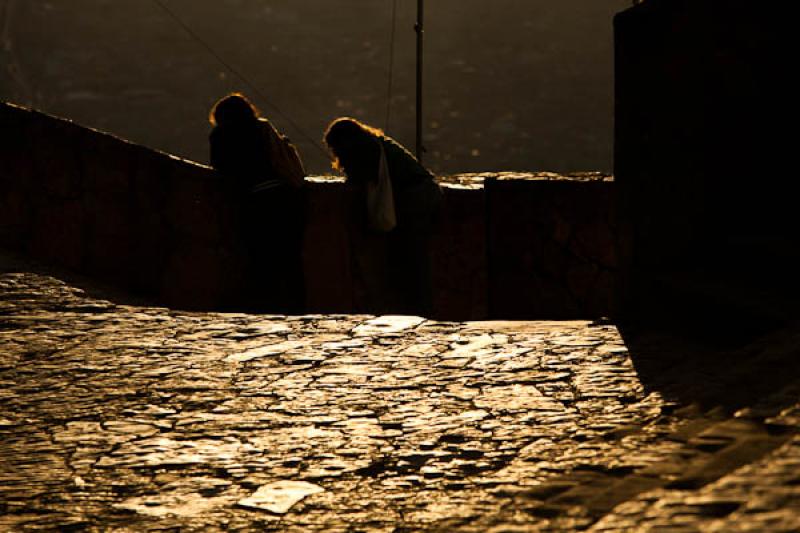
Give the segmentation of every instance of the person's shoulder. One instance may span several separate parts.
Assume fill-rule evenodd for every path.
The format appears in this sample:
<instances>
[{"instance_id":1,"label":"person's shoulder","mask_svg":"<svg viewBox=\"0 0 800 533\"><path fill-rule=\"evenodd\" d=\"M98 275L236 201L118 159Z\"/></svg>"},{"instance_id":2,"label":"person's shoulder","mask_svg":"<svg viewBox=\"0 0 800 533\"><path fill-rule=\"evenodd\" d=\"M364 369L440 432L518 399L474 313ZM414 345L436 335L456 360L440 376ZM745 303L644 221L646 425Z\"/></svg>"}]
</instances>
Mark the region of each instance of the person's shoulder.
<instances>
[{"instance_id":1,"label":"person's shoulder","mask_svg":"<svg viewBox=\"0 0 800 533\"><path fill-rule=\"evenodd\" d=\"M271 137L280 138L284 137L278 131L275 127L268 119L263 117L258 117L258 124L264 133Z\"/></svg>"},{"instance_id":2,"label":"person's shoulder","mask_svg":"<svg viewBox=\"0 0 800 533\"><path fill-rule=\"evenodd\" d=\"M381 143L389 158L390 157L394 156L406 159L414 159L412 154L403 146L398 142L390 137L386 136L380 138Z\"/></svg>"},{"instance_id":3,"label":"person's shoulder","mask_svg":"<svg viewBox=\"0 0 800 533\"><path fill-rule=\"evenodd\" d=\"M405 168L412 170L415 174L426 175L433 178L433 174L417 160L417 158L405 147L390 137L383 137L383 145L390 163L394 160Z\"/></svg>"}]
</instances>

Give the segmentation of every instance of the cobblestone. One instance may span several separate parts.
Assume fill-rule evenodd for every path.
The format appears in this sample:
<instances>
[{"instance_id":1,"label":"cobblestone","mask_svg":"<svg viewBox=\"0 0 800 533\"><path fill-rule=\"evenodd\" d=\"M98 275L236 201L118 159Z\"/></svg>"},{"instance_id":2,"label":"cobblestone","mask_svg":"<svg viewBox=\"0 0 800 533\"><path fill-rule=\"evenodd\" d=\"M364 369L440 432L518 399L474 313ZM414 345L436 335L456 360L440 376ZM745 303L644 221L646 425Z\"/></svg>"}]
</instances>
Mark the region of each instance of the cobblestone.
<instances>
[{"instance_id":1,"label":"cobblestone","mask_svg":"<svg viewBox=\"0 0 800 533\"><path fill-rule=\"evenodd\" d=\"M616 326L589 322L437 322L415 317L321 316L294 317L180 312L162 308L122 305L91 297L53 277L28 273L5 273L0 282L0 531L443 531L488 532L589 530L790 531L800 530L800 441L795 434L800 416L800 388L794 383L732 413L683 403L644 383Z\"/></svg>"}]
</instances>

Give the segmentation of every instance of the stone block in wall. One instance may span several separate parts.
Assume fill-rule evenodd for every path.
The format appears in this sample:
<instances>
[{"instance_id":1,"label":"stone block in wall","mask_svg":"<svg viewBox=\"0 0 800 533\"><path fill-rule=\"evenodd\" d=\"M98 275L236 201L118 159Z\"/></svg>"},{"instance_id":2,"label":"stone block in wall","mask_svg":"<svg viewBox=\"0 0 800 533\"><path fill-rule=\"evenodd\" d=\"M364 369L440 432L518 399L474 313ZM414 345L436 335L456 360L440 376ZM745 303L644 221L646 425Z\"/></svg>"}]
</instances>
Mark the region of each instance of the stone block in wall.
<instances>
[{"instance_id":1,"label":"stone block in wall","mask_svg":"<svg viewBox=\"0 0 800 533\"><path fill-rule=\"evenodd\" d=\"M27 127L27 115L25 111L14 106L0 105L0 163L0 224L0 245L20 249L29 242L30 223L32 216L32 208L30 200L34 172L30 144L24 132Z\"/></svg>"},{"instance_id":2,"label":"stone block in wall","mask_svg":"<svg viewBox=\"0 0 800 533\"><path fill-rule=\"evenodd\" d=\"M129 282L137 291L165 298L177 305L188 308L202 308L212 302L215 308L233 308L242 298L242 274L244 268L234 209L228 197L227 189L211 169L150 150L136 150L134 154L136 163L131 185L131 254L133 267ZM180 269L187 269L181 279Z\"/></svg>"},{"instance_id":3,"label":"stone block in wall","mask_svg":"<svg viewBox=\"0 0 800 533\"><path fill-rule=\"evenodd\" d=\"M0 154L7 155L7 150L25 141L26 135L22 132L30 122L30 115L31 111L25 108L4 102L0 102L0 118L2 126L0 129L0 139L4 142L0 147Z\"/></svg>"},{"instance_id":4,"label":"stone block in wall","mask_svg":"<svg viewBox=\"0 0 800 533\"><path fill-rule=\"evenodd\" d=\"M86 190L101 198L107 198L114 202L129 202L132 191L131 183L137 171L139 147L106 134L91 132L81 137L79 146L81 162Z\"/></svg>"},{"instance_id":5,"label":"stone block in wall","mask_svg":"<svg viewBox=\"0 0 800 533\"><path fill-rule=\"evenodd\" d=\"M303 260L306 291L306 305L308 310L317 313L346 313L353 312L353 285L351 263L351 251L347 223L350 216L348 195L343 183L330 180L308 180L306 184L307 188L307 223L304 242Z\"/></svg>"},{"instance_id":6,"label":"stone block in wall","mask_svg":"<svg viewBox=\"0 0 800 533\"><path fill-rule=\"evenodd\" d=\"M485 194L481 186L443 185L443 198L441 214L432 241L431 269L433 294L433 316L453 320L478 320L488 317L486 218Z\"/></svg>"},{"instance_id":7,"label":"stone block in wall","mask_svg":"<svg viewBox=\"0 0 800 533\"><path fill-rule=\"evenodd\" d=\"M221 193L222 181L209 169L183 161L174 160L168 176L169 184L165 208L168 223L177 239L203 243L207 245L218 245L224 241L221 229L221 213L226 197Z\"/></svg>"},{"instance_id":8,"label":"stone block in wall","mask_svg":"<svg viewBox=\"0 0 800 533\"><path fill-rule=\"evenodd\" d=\"M43 259L63 264L71 268L78 268L83 264L84 250L85 211L80 198L82 191L82 172L79 155L81 129L69 122L56 120L43 114L4 104L0 108L0 120L3 120L0 180L2 195L0 202L0 236L4 245L15 247Z\"/></svg>"},{"instance_id":9,"label":"stone block in wall","mask_svg":"<svg viewBox=\"0 0 800 533\"><path fill-rule=\"evenodd\" d=\"M132 238L130 259L132 263L130 283L130 287L137 292L156 296L161 288L161 279L170 251L175 245L175 237L169 224L166 209L168 194L170 187L169 176L174 163L163 154L138 146L133 148L135 172L132 177L130 186Z\"/></svg>"},{"instance_id":10,"label":"stone block in wall","mask_svg":"<svg viewBox=\"0 0 800 533\"><path fill-rule=\"evenodd\" d=\"M82 138L88 131L64 120L57 120L36 112L30 114L30 121L25 133L28 138L33 165L35 189L34 194L54 197L75 199L80 197L83 191L83 170L81 162Z\"/></svg>"},{"instance_id":11,"label":"stone block in wall","mask_svg":"<svg viewBox=\"0 0 800 533\"><path fill-rule=\"evenodd\" d=\"M32 211L29 195L18 188L5 188L0 197L0 245L15 249L21 249L25 247L30 239ZM0 188L5 186L0 182Z\"/></svg>"},{"instance_id":12,"label":"stone block in wall","mask_svg":"<svg viewBox=\"0 0 800 533\"><path fill-rule=\"evenodd\" d=\"M62 265L80 272L84 266L85 248L86 215L83 202L79 199L56 198L44 196L33 199L31 231L27 251L36 258Z\"/></svg>"},{"instance_id":13,"label":"stone block in wall","mask_svg":"<svg viewBox=\"0 0 800 533\"><path fill-rule=\"evenodd\" d=\"M232 273L229 269L230 260L224 248L192 244L183 244L171 250L161 277L160 297L167 306L184 309L213 309L223 307L230 296L226 292Z\"/></svg>"},{"instance_id":14,"label":"stone block in wall","mask_svg":"<svg viewBox=\"0 0 800 533\"><path fill-rule=\"evenodd\" d=\"M590 216L597 211L590 206L586 206L588 217L576 221L572 238L572 248L577 256L608 270L615 270L618 264L616 241L615 222L613 217L609 218L602 215L596 216ZM609 206L614 200L612 191L602 192L599 201ZM607 212L611 216L612 208Z\"/></svg>"},{"instance_id":15,"label":"stone block in wall","mask_svg":"<svg viewBox=\"0 0 800 533\"><path fill-rule=\"evenodd\" d=\"M162 277L171 252L176 246L174 236L167 226L165 214L158 211L141 210L143 211L135 211L134 224L130 255L131 263L128 271L132 274L127 284L130 288L139 293L151 295L158 295L162 285Z\"/></svg>"},{"instance_id":16,"label":"stone block in wall","mask_svg":"<svg viewBox=\"0 0 800 533\"><path fill-rule=\"evenodd\" d=\"M488 179L486 183L488 260L490 305L489 312L493 318L582 318L611 315L614 301L615 241L613 233L614 208L611 182L598 175L580 175L564 178L523 176L515 178Z\"/></svg>"},{"instance_id":17,"label":"stone block in wall","mask_svg":"<svg viewBox=\"0 0 800 533\"><path fill-rule=\"evenodd\" d=\"M86 226L84 235L86 251L85 269L87 273L121 285L131 287L131 280L136 277L136 272L145 263L152 261L153 247L142 250L137 247L138 241L143 228L138 217L134 215L130 196L117 193L89 188L83 198L86 214ZM164 239L162 234L158 239Z\"/></svg>"},{"instance_id":18,"label":"stone block in wall","mask_svg":"<svg viewBox=\"0 0 800 533\"><path fill-rule=\"evenodd\" d=\"M135 165L135 173L132 178L131 185L131 193L134 211L138 213L156 213L163 214L171 186L170 181L171 171L175 164L172 160L168 160L164 154L141 147L136 147L134 154L136 160Z\"/></svg>"},{"instance_id":19,"label":"stone block in wall","mask_svg":"<svg viewBox=\"0 0 800 533\"><path fill-rule=\"evenodd\" d=\"M106 233L99 231L93 223L89 228L86 238L85 251L85 264L84 271L88 274L134 290L133 280L138 276L137 272L143 263L141 258L136 256L137 248L132 232L119 233ZM137 291L152 294L153 290Z\"/></svg>"},{"instance_id":20,"label":"stone block in wall","mask_svg":"<svg viewBox=\"0 0 800 533\"><path fill-rule=\"evenodd\" d=\"M0 183L5 191L10 187L20 187L33 181L34 170L31 143L29 137L26 132L29 127L28 112L16 107L0 103L0 150Z\"/></svg>"},{"instance_id":21,"label":"stone block in wall","mask_svg":"<svg viewBox=\"0 0 800 533\"><path fill-rule=\"evenodd\" d=\"M135 234L137 229L132 211L133 205L131 182L136 173L137 158L135 146L106 135L94 134L83 136L81 144L81 159L84 176L84 186L83 199L87 217L86 240L86 269L88 273L119 283L128 283L139 260L134 254Z\"/></svg>"}]
</instances>

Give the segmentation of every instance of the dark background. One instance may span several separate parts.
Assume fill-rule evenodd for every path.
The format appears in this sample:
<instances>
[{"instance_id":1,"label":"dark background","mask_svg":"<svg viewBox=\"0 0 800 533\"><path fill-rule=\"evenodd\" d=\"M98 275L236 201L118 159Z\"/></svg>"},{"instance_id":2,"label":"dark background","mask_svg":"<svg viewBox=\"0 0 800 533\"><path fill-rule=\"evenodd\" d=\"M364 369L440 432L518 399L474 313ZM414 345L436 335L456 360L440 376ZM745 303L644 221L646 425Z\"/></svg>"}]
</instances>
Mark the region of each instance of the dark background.
<instances>
[{"instance_id":1,"label":"dark background","mask_svg":"<svg viewBox=\"0 0 800 533\"><path fill-rule=\"evenodd\" d=\"M426 15L426 164L438 173L492 170L610 171L612 166L613 86L612 15L630 5L628 0L428 0ZM207 110L218 97L232 90L248 90L151 0L0 0L0 99L21 103L172 153L207 162ZM253 96L260 108L299 145L310 172L329 172L328 163L303 133L318 142L327 123L336 116L349 115L386 128L392 0L162 0L225 59L263 91L270 103ZM414 148L414 0L399 0L392 107L388 133ZM292 126L286 116L299 125L302 132Z\"/></svg>"}]
</instances>

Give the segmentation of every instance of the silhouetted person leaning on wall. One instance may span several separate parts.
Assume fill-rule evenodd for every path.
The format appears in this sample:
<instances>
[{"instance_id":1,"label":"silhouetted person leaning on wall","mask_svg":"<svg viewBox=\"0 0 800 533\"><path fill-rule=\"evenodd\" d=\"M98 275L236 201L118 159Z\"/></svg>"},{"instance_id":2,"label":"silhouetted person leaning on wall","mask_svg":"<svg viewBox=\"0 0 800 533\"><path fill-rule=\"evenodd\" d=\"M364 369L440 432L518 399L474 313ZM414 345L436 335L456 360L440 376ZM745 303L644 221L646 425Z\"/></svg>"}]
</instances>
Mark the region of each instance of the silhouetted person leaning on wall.
<instances>
[{"instance_id":1,"label":"silhouetted person leaning on wall","mask_svg":"<svg viewBox=\"0 0 800 533\"><path fill-rule=\"evenodd\" d=\"M432 294L430 260L431 234L441 201L441 192L431 172L421 165L411 153L381 131L351 118L339 118L330 124L323 138L332 153L334 168L345 173L355 201L352 211L353 266L356 286L361 289L362 294L356 294L356 305L364 311L416 314L429 316L432 309Z\"/></svg>"},{"instance_id":2,"label":"silhouetted person leaning on wall","mask_svg":"<svg viewBox=\"0 0 800 533\"><path fill-rule=\"evenodd\" d=\"M303 312L305 296L302 265L302 246L305 223L304 168L296 148L270 124L242 94L234 93L219 100L212 108L209 119L214 127L210 135L210 158L212 166L231 181L240 205L241 220L248 254L248 267L245 303L249 310L266 312L294 314Z\"/></svg>"}]
</instances>

